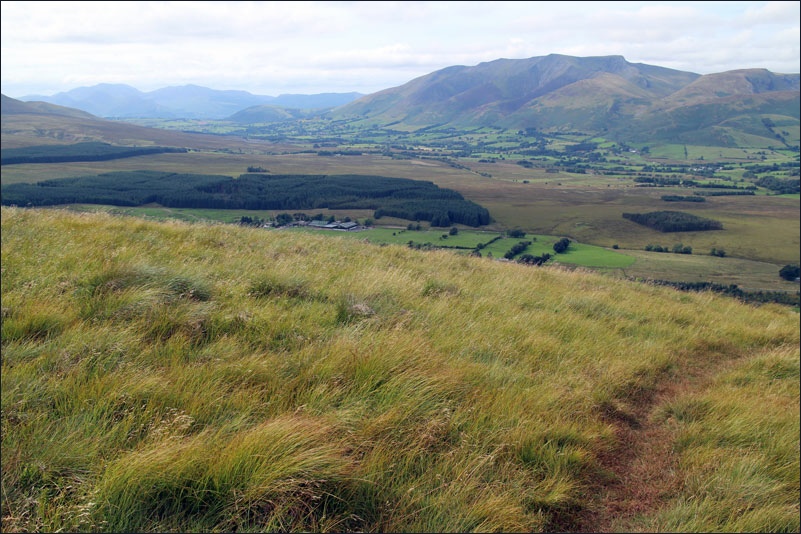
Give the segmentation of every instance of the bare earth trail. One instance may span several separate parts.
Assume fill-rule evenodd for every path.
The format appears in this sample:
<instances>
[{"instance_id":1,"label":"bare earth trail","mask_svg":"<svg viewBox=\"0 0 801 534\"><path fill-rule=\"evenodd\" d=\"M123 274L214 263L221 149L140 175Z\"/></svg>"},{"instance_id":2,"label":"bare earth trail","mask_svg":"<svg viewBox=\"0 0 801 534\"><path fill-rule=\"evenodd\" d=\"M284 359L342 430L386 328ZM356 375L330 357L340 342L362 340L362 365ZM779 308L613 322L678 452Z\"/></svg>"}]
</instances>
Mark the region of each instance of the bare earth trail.
<instances>
[{"instance_id":1,"label":"bare earth trail","mask_svg":"<svg viewBox=\"0 0 801 534\"><path fill-rule=\"evenodd\" d=\"M598 497L596 504L573 521L573 525L563 525L565 531L578 532L642 532L645 527L637 524L637 519L656 512L682 488L682 476L678 469L678 458L672 450L676 430L672 427L670 418L660 415L662 408L675 399L701 392L721 373L729 369L742 358L736 358L707 362L691 369L684 368L661 382L653 393L640 401L624 414L610 414L609 420L615 427L617 446L599 458L601 466L610 476L601 478L593 490Z\"/></svg>"}]
</instances>

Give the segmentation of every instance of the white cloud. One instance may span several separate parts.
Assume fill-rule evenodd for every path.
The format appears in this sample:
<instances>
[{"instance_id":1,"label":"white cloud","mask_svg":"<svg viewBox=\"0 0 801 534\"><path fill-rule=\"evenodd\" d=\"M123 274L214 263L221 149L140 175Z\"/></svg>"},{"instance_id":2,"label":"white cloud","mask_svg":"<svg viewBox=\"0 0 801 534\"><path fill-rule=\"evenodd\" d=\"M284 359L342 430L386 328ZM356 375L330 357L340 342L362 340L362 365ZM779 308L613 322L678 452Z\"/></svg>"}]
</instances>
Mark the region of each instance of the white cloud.
<instances>
[{"instance_id":1,"label":"white cloud","mask_svg":"<svg viewBox=\"0 0 801 534\"><path fill-rule=\"evenodd\" d=\"M367 93L403 84L414 78L451 65L472 65L500 58L524 58L556 53L579 56L622 55L631 62L646 63L704 74L739 68L764 68L783 73L799 73L799 2L403 2L203 2L35 2L2 0L2 90L5 95L48 94L97 83L125 83L146 91L170 85L193 83L219 89L240 89L259 94L301 93L357 91Z\"/></svg>"}]
</instances>

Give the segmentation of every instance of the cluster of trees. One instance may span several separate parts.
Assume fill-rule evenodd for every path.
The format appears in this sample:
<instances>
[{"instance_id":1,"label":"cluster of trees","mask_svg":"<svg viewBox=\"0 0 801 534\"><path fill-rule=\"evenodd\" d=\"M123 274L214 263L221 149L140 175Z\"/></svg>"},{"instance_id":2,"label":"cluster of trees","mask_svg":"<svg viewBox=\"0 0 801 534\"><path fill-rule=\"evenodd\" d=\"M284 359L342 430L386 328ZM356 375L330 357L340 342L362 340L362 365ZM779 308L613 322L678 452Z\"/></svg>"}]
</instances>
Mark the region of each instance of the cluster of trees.
<instances>
[{"instance_id":1,"label":"cluster of trees","mask_svg":"<svg viewBox=\"0 0 801 534\"><path fill-rule=\"evenodd\" d=\"M122 171L98 175L48 180L32 183L18 183L3 185L0 191L0 201L4 205L33 206L42 206L79 203L121 206L137 206L148 203L156 202L169 207L193 207L193 201L199 202L210 196L199 189L206 186L232 178L226 176L181 174L152 171Z\"/></svg>"},{"instance_id":2,"label":"cluster of trees","mask_svg":"<svg viewBox=\"0 0 801 534\"><path fill-rule=\"evenodd\" d=\"M292 214L285 212L276 215L272 220L272 225L277 227L289 225L294 222L307 221L324 221L331 223L337 221L333 214L327 217L320 213L310 216L303 212L296 212ZM371 225L373 221L369 218L365 220L365 226ZM351 218L346 216L342 220L342 222L351 222ZM260 221L257 216L253 221ZM242 219L249 219L249 217L242 217Z\"/></svg>"},{"instance_id":3,"label":"cluster of trees","mask_svg":"<svg viewBox=\"0 0 801 534\"><path fill-rule=\"evenodd\" d=\"M18 183L2 186L2 203L6 205L33 206L85 203L125 206L136 206L151 203L180 208L271 210L328 209L373 209L375 218L389 216L418 221L430 221L432 226L449 227L458 223L474 227L490 224L491 219L487 209L462 197L459 192L440 188L428 181L361 175L290 175L244 174L235 179L228 176L181 174L150 171L131 171L44 181L33 184Z\"/></svg>"},{"instance_id":4,"label":"cluster of trees","mask_svg":"<svg viewBox=\"0 0 801 534\"><path fill-rule=\"evenodd\" d=\"M725 250L716 248L713 247L710 251L710 255L713 256L722 257L726 257L727 254Z\"/></svg>"},{"instance_id":5,"label":"cluster of trees","mask_svg":"<svg viewBox=\"0 0 801 534\"><path fill-rule=\"evenodd\" d=\"M670 202L705 202L706 200L704 197L696 195L689 196L673 195L664 195L660 197L663 201Z\"/></svg>"},{"instance_id":6,"label":"cluster of trees","mask_svg":"<svg viewBox=\"0 0 801 534\"><path fill-rule=\"evenodd\" d=\"M514 245L505 253L504 257L507 259L511 259L526 250L529 245L531 245L531 241L520 241Z\"/></svg>"},{"instance_id":7,"label":"cluster of trees","mask_svg":"<svg viewBox=\"0 0 801 534\"><path fill-rule=\"evenodd\" d=\"M639 176L633 179L636 183L658 187L675 186L680 186L701 189L705 189L724 190L722 191L709 191L697 192L696 195L710 196L737 195L753 195L757 187L753 185L742 187L733 184L711 183L701 183L694 180L678 178ZM670 201L685 201L702 202L703 200L690 196L664 195L661 200Z\"/></svg>"},{"instance_id":8,"label":"cluster of trees","mask_svg":"<svg viewBox=\"0 0 801 534\"><path fill-rule=\"evenodd\" d=\"M434 247L433 243L428 242L424 243L418 243L411 240L407 241L407 246L412 249L419 250L432 250L439 247Z\"/></svg>"},{"instance_id":9,"label":"cluster of trees","mask_svg":"<svg viewBox=\"0 0 801 534\"><path fill-rule=\"evenodd\" d=\"M240 225L247 226L263 226L265 223L265 221L259 217L241 216L239 222Z\"/></svg>"},{"instance_id":10,"label":"cluster of trees","mask_svg":"<svg viewBox=\"0 0 801 534\"><path fill-rule=\"evenodd\" d=\"M100 142L84 142L68 145L50 145L3 149L0 153L0 165L28 163L50 163L92 161L102 161L163 153L184 153L188 150L184 148L153 146L137 147L117 146Z\"/></svg>"},{"instance_id":11,"label":"cluster of trees","mask_svg":"<svg viewBox=\"0 0 801 534\"><path fill-rule=\"evenodd\" d=\"M740 190L753 190L757 189L755 185L750 185L745 187L741 187L733 184L711 183L699 183L694 186L702 189L717 189Z\"/></svg>"},{"instance_id":12,"label":"cluster of trees","mask_svg":"<svg viewBox=\"0 0 801 534\"><path fill-rule=\"evenodd\" d=\"M688 213L673 211L657 211L646 213L622 213L623 218L630 220L636 223L665 233L670 232L719 230L723 228L722 224L718 221L693 215Z\"/></svg>"},{"instance_id":13,"label":"cluster of trees","mask_svg":"<svg viewBox=\"0 0 801 534\"><path fill-rule=\"evenodd\" d=\"M783 171L787 171L794 175L799 175L800 171L798 162L787 161L787 162L767 164L761 163L748 165L743 176L746 177L755 177L759 174L766 173Z\"/></svg>"},{"instance_id":14,"label":"cluster of trees","mask_svg":"<svg viewBox=\"0 0 801 534\"><path fill-rule=\"evenodd\" d=\"M779 272L780 277L786 280L790 281L794 281L798 279L801 275L801 271L798 264L788 264L781 268Z\"/></svg>"},{"instance_id":15,"label":"cluster of trees","mask_svg":"<svg viewBox=\"0 0 801 534\"><path fill-rule=\"evenodd\" d=\"M672 248L672 249L665 246L649 244L643 249L647 251L658 252L662 252L666 253L671 252L677 254L692 254L692 247L688 246L685 246L681 243L676 243Z\"/></svg>"},{"instance_id":16,"label":"cluster of trees","mask_svg":"<svg viewBox=\"0 0 801 534\"><path fill-rule=\"evenodd\" d=\"M568 248L570 244L570 239L564 237L559 240L553 245L553 249L557 254L565 252Z\"/></svg>"},{"instance_id":17,"label":"cluster of trees","mask_svg":"<svg viewBox=\"0 0 801 534\"><path fill-rule=\"evenodd\" d=\"M536 256L529 254L524 254L519 257L517 261L521 263L529 265L540 266L550 260L552 256L548 253L544 253L540 256Z\"/></svg>"},{"instance_id":18,"label":"cluster of trees","mask_svg":"<svg viewBox=\"0 0 801 534\"><path fill-rule=\"evenodd\" d=\"M648 184L661 187L672 186L685 186L689 187L697 185L696 181L678 178L662 177L639 176L634 178L634 182L644 184Z\"/></svg>"},{"instance_id":19,"label":"cluster of trees","mask_svg":"<svg viewBox=\"0 0 801 534\"><path fill-rule=\"evenodd\" d=\"M566 153L586 152L590 152L597 149L599 145L598 143L588 142L583 142L578 144L570 145L565 145L564 149Z\"/></svg>"},{"instance_id":20,"label":"cluster of trees","mask_svg":"<svg viewBox=\"0 0 801 534\"><path fill-rule=\"evenodd\" d=\"M486 209L470 201L453 199L449 201L441 200L408 199L403 201L386 202L384 206L375 209L374 216L377 220L385 216L418 221L429 221L432 227L448 227L458 223L473 227L483 226L489 224L491 220L489 213ZM368 206L348 206L361 209Z\"/></svg>"},{"instance_id":21,"label":"cluster of trees","mask_svg":"<svg viewBox=\"0 0 801 534\"><path fill-rule=\"evenodd\" d=\"M772 176L765 176L756 181L756 185L769 189L778 194L798 194L801 190L801 183L798 178L794 179L782 179Z\"/></svg>"},{"instance_id":22,"label":"cluster of trees","mask_svg":"<svg viewBox=\"0 0 801 534\"><path fill-rule=\"evenodd\" d=\"M695 193L696 195L711 196L751 196L755 195L755 191L752 189L745 188L747 189L728 190L718 191L702 191Z\"/></svg>"}]
</instances>

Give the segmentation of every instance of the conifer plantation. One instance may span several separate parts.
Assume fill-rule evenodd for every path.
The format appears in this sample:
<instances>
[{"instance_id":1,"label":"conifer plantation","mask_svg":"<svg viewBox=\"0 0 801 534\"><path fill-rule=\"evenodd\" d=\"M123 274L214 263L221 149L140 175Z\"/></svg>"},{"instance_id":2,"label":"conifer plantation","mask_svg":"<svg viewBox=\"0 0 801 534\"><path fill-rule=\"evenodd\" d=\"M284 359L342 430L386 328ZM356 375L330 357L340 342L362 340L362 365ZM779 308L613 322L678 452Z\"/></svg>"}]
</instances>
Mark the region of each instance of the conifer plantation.
<instances>
[{"instance_id":1,"label":"conifer plantation","mask_svg":"<svg viewBox=\"0 0 801 534\"><path fill-rule=\"evenodd\" d=\"M2 531L180 532L351 531L376 532L720 531L799 532L799 334L797 309L775 304L754 305L710 292L690 293L576 269L530 265L397 245L379 246L351 239L209 223L155 222L139 218L3 206L2 221Z\"/></svg>"}]
</instances>

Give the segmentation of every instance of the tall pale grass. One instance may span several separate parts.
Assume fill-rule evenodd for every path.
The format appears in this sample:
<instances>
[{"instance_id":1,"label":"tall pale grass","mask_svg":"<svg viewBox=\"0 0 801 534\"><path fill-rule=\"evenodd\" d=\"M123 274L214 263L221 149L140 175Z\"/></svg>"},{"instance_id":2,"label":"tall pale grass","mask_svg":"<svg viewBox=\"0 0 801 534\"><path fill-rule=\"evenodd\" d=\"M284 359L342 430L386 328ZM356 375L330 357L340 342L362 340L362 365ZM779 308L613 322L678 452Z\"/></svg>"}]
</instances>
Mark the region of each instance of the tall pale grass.
<instances>
[{"instance_id":1,"label":"tall pale grass","mask_svg":"<svg viewBox=\"0 0 801 534\"><path fill-rule=\"evenodd\" d=\"M633 406L648 402L660 382L694 367L714 368L735 360L756 367L769 353L791 366L799 340L798 313L776 306L752 307L712 294L691 294L618 280L587 272L533 267L397 246L376 246L344 239L220 225L199 225L3 207L2 222L2 530L215 531L545 531L564 527L597 502L590 490L601 474L599 456L616 445L609 413L630 414ZM798 423L797 412L788 419L760 419L764 443L782 443L737 467L741 475L785 488L751 504L751 513L728 527L787 525L775 519L796 481L788 468ZM702 491L712 500L719 473L687 460L687 504ZM695 427L690 420L675 447L688 451L725 430L720 425ZM752 390L728 390L729 412L756 413ZM797 376L784 378L783 403L798 402ZM718 401L691 399L670 409L680 414ZM746 499L751 486L742 483L730 498ZM672 518L659 516L654 526L674 525ZM716 525L711 506L700 511Z\"/></svg>"},{"instance_id":2,"label":"tall pale grass","mask_svg":"<svg viewBox=\"0 0 801 534\"><path fill-rule=\"evenodd\" d=\"M707 532L799 532L799 517L800 488L799 441L799 349L796 345L778 347L756 352L751 358L738 362L731 370L722 374L705 390L676 400L663 408L662 417L675 428L677 438L674 447L680 458L682 487L665 507L652 517L641 518L640 531Z\"/></svg>"}]
</instances>

